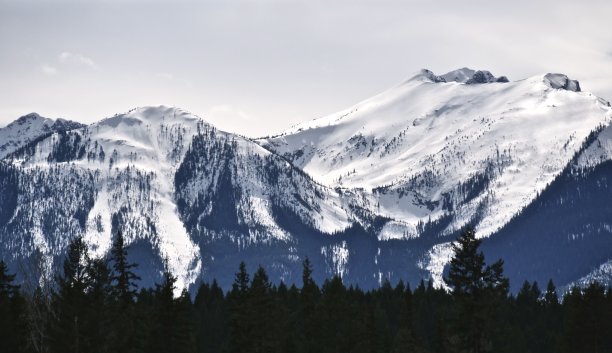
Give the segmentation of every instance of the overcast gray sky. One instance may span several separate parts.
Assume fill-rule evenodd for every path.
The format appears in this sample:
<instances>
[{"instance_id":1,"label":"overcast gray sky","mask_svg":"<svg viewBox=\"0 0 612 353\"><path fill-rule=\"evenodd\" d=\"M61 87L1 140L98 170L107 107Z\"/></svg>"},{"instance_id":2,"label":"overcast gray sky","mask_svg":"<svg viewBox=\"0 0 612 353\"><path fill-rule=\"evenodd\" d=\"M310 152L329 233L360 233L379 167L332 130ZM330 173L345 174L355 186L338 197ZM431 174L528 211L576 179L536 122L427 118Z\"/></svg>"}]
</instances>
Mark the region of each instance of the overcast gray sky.
<instances>
[{"instance_id":1,"label":"overcast gray sky","mask_svg":"<svg viewBox=\"0 0 612 353\"><path fill-rule=\"evenodd\" d=\"M439 74L464 66L490 70L496 75L506 75L512 80L547 72L562 72L580 81L583 88L612 101L612 1L522 1L424 0L402 1L323 1L315 0L293 1L137 1L107 1L0 0L0 126L32 111L51 118L63 117L84 122L92 122L138 106L163 104L179 106L204 118L221 128L251 136L259 136L279 132L298 122L313 119L343 109L399 83L421 68L428 68Z\"/></svg>"}]
</instances>

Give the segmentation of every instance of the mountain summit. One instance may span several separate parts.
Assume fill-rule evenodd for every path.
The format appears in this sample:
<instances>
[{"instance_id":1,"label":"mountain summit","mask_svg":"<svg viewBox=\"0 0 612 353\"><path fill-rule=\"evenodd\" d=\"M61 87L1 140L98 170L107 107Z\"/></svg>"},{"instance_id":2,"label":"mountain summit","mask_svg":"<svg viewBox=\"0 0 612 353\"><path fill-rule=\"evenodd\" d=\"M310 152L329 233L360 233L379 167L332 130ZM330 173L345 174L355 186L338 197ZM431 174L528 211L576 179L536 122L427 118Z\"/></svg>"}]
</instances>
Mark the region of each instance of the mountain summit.
<instances>
[{"instance_id":1,"label":"mountain summit","mask_svg":"<svg viewBox=\"0 0 612 353\"><path fill-rule=\"evenodd\" d=\"M31 142L43 136L60 131L65 131L77 128L83 127L84 125L76 122L60 119L55 120L43 117L36 113L30 113L15 120L15 121L0 129L0 159Z\"/></svg>"},{"instance_id":2,"label":"mountain summit","mask_svg":"<svg viewBox=\"0 0 612 353\"><path fill-rule=\"evenodd\" d=\"M406 82L341 112L298 125L275 137L253 140L218 129L188 111L166 106L137 108L87 126L48 120L35 115L24 116L0 131L14 140L5 147L0 166L0 256L17 268L24 263L40 261L48 273L60 264L70 238L83 235L93 256L102 256L109 250L112 234L122 231L146 286L158 280L165 258L181 289L203 279L216 279L227 289L240 262L265 266L271 278L298 283L303 259L308 257L316 268L315 277L320 281L330 275L339 275L347 282L370 288L386 280L433 278L438 286L451 252L450 242L464 225L473 224L488 250L506 259L511 279L556 279L562 285L596 275L600 277L612 252L609 241L612 237L606 216L612 211L603 201L592 211L585 198L590 192L603 200L610 194L605 172L612 155L612 135L609 131L612 109L608 103L580 89L578 82L556 73L510 82L486 72L464 68L439 76L425 69ZM554 216L564 219L563 228L551 223L546 231L531 221ZM567 206L581 204L587 211L570 213ZM541 269L524 267L524 263L538 263Z\"/></svg>"}]
</instances>

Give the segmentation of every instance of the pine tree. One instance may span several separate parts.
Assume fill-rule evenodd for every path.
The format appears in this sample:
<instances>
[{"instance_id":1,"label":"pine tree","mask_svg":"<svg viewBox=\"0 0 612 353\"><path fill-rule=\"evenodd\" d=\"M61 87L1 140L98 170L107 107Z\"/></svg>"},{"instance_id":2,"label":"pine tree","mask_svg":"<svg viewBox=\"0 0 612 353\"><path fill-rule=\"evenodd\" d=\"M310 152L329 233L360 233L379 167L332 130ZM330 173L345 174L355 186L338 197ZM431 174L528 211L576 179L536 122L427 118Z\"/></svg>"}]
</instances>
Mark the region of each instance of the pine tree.
<instances>
[{"instance_id":1,"label":"pine tree","mask_svg":"<svg viewBox=\"0 0 612 353\"><path fill-rule=\"evenodd\" d=\"M167 352L188 353L195 352L195 340L193 336L193 321L191 317L191 302L187 291L183 290L181 294L178 298L174 297L177 279L171 272L167 257L164 260L164 270L162 274L162 282L156 285L153 301L153 320L150 340L147 352L156 352L163 353Z\"/></svg>"},{"instance_id":2,"label":"pine tree","mask_svg":"<svg viewBox=\"0 0 612 353\"><path fill-rule=\"evenodd\" d=\"M173 326L174 345L173 352L180 353L192 353L196 352L195 323L192 314L192 303L187 289L183 289L179 297L173 300L174 328Z\"/></svg>"},{"instance_id":3,"label":"pine tree","mask_svg":"<svg viewBox=\"0 0 612 353\"><path fill-rule=\"evenodd\" d=\"M550 308L551 307L557 307L559 304L559 299L558 297L556 288L552 280L553 279L550 279L547 284L546 292L545 292L543 300L545 306Z\"/></svg>"},{"instance_id":4,"label":"pine tree","mask_svg":"<svg viewBox=\"0 0 612 353\"><path fill-rule=\"evenodd\" d=\"M197 348L200 353L220 353L227 338L227 304L222 290L215 279L211 285L204 283L199 288L195 298L194 305L195 314L197 321L197 328L196 332L197 342Z\"/></svg>"},{"instance_id":5,"label":"pine tree","mask_svg":"<svg viewBox=\"0 0 612 353\"><path fill-rule=\"evenodd\" d=\"M111 300L110 304L111 318L110 329L108 335L109 346L113 352L128 352L134 348L136 344L135 339L135 311L134 301L137 291L136 281L140 279L133 271L138 265L128 262L128 254L121 231L118 231L114 238L110 253L110 261L112 264L112 271L110 275L110 290Z\"/></svg>"},{"instance_id":6,"label":"pine tree","mask_svg":"<svg viewBox=\"0 0 612 353\"><path fill-rule=\"evenodd\" d=\"M299 338L301 347L303 348L304 352L311 353L317 352L316 342L310 338L315 335L318 328L316 321L315 323L316 307L317 303L320 297L320 290L312 278L313 269L309 259L306 257L303 263L302 286L300 293L300 314L302 330L301 330Z\"/></svg>"},{"instance_id":7,"label":"pine tree","mask_svg":"<svg viewBox=\"0 0 612 353\"><path fill-rule=\"evenodd\" d=\"M19 291L19 286L14 284L16 274L9 274L6 264L0 260L0 347L7 352L20 352L25 345L26 341L26 326L23 315L25 310L25 302Z\"/></svg>"},{"instance_id":8,"label":"pine tree","mask_svg":"<svg viewBox=\"0 0 612 353\"><path fill-rule=\"evenodd\" d=\"M0 261L0 298L9 298L15 295L19 291L19 286L13 284L16 276L15 274L9 274L7 265L4 261Z\"/></svg>"},{"instance_id":9,"label":"pine tree","mask_svg":"<svg viewBox=\"0 0 612 353\"><path fill-rule=\"evenodd\" d=\"M64 353L78 353L90 351L86 335L88 302L86 293L90 284L90 279L87 265L89 261L87 253L87 246L81 237L76 237L69 245L66 259L63 266L63 274L57 278L58 289L54 296L54 307L56 311L55 318L50 331L51 338L50 347L53 352Z\"/></svg>"},{"instance_id":10,"label":"pine tree","mask_svg":"<svg viewBox=\"0 0 612 353\"><path fill-rule=\"evenodd\" d=\"M111 261L113 265L113 272L111 277L112 285L112 293L116 300L123 306L127 306L133 303L135 297L137 292L137 286L136 281L141 280L132 270L136 268L137 264L133 263L129 263L127 250L124 243L124 238L120 230L118 231L113 241L112 247L110 252L111 256Z\"/></svg>"},{"instance_id":11,"label":"pine tree","mask_svg":"<svg viewBox=\"0 0 612 353\"><path fill-rule=\"evenodd\" d=\"M240 353L249 351L252 328L250 321L248 301L249 283L249 276L247 272L245 263L241 262L239 266L239 270L236 274L228 300L230 305L230 316L228 325L229 333L228 349L230 353Z\"/></svg>"},{"instance_id":12,"label":"pine tree","mask_svg":"<svg viewBox=\"0 0 612 353\"><path fill-rule=\"evenodd\" d=\"M275 325L278 321L274 300L272 296L272 289L267 275L263 267L259 266L253 277L247 299L247 319L250 324L249 341L248 352L260 353L267 352L272 352L276 350L278 346L278 333Z\"/></svg>"},{"instance_id":13,"label":"pine tree","mask_svg":"<svg viewBox=\"0 0 612 353\"><path fill-rule=\"evenodd\" d=\"M240 272L236 273L234 282L232 286L232 291L237 294L242 295L247 295L249 288L249 275L246 269L246 264L242 261L239 266L239 271Z\"/></svg>"},{"instance_id":14,"label":"pine tree","mask_svg":"<svg viewBox=\"0 0 612 353\"><path fill-rule=\"evenodd\" d=\"M547 284L546 290L542 299L543 309L542 315L544 315L543 320L544 331L543 334L543 353L549 353L558 352L557 346L559 341L563 323L561 307L557 293L557 290L551 278Z\"/></svg>"},{"instance_id":15,"label":"pine tree","mask_svg":"<svg viewBox=\"0 0 612 353\"><path fill-rule=\"evenodd\" d=\"M88 275L90 279L90 285L87 293L88 307L87 316L88 314L88 324L86 328L86 334L89 339L89 346L92 352L110 352L110 348L108 344L108 332L111 327L110 306L110 269L104 259L92 259L88 266Z\"/></svg>"},{"instance_id":16,"label":"pine tree","mask_svg":"<svg viewBox=\"0 0 612 353\"><path fill-rule=\"evenodd\" d=\"M454 322L453 330L455 334L451 336L451 346L454 351L476 353L493 351L492 329L495 323L495 314L498 307L507 296L509 285L508 279L503 276L503 262L499 260L490 266L486 266L484 254L479 250L481 242L476 236L473 229L466 228L453 246L454 255L450 264L449 275L445 280L451 289L457 312Z\"/></svg>"}]
</instances>

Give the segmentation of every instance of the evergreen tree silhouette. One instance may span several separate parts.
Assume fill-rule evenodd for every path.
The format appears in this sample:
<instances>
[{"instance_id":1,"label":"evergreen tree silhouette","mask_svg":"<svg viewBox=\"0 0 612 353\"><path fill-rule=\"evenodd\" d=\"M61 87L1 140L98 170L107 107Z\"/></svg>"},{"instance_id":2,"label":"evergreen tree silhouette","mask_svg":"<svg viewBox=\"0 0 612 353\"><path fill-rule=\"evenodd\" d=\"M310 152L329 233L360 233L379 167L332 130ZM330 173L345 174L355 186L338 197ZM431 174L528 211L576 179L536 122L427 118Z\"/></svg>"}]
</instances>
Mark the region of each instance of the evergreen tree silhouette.
<instances>
[{"instance_id":1,"label":"evergreen tree silhouette","mask_svg":"<svg viewBox=\"0 0 612 353\"><path fill-rule=\"evenodd\" d=\"M54 295L53 306L56 311L50 331L50 347L52 352L65 353L76 353L87 352L91 349L86 335L88 306L88 299L86 293L90 284L90 279L87 265L89 261L87 253L87 246L81 237L77 237L69 244L67 255L63 267L63 274L57 277L57 291Z\"/></svg>"},{"instance_id":2,"label":"evergreen tree silhouette","mask_svg":"<svg viewBox=\"0 0 612 353\"><path fill-rule=\"evenodd\" d=\"M452 329L454 333L450 338L450 347L452 351L475 353L488 352L493 350L492 332L497 306L506 298L509 287L509 280L503 276L503 261L499 260L490 266L486 266L484 254L479 250L481 242L476 236L475 231L467 227L452 246L454 255L450 263L449 276L444 280L451 289L456 311Z\"/></svg>"},{"instance_id":3,"label":"evergreen tree silhouette","mask_svg":"<svg viewBox=\"0 0 612 353\"><path fill-rule=\"evenodd\" d=\"M23 316L25 309L25 302L19 291L20 286L13 284L17 275L8 273L8 268L4 261L0 261L0 347L7 352L21 352L26 343L26 324Z\"/></svg>"}]
</instances>

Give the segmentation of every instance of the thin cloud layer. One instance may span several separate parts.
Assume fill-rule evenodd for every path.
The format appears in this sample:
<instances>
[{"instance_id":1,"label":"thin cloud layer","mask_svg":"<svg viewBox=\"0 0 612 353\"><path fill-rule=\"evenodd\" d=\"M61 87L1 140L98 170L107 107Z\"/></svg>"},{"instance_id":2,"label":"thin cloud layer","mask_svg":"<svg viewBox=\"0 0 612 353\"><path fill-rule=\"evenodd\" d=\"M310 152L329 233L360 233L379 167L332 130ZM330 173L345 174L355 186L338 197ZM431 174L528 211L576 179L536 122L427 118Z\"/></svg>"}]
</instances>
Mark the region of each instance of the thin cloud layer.
<instances>
[{"instance_id":1,"label":"thin cloud layer","mask_svg":"<svg viewBox=\"0 0 612 353\"><path fill-rule=\"evenodd\" d=\"M66 51L59 54L58 57L59 62L66 65L80 65L88 67L95 70L99 70L98 65L94 61L94 60L88 57L81 54L68 52Z\"/></svg>"},{"instance_id":2,"label":"thin cloud layer","mask_svg":"<svg viewBox=\"0 0 612 353\"><path fill-rule=\"evenodd\" d=\"M423 67L441 73L466 66L476 69L485 69L514 80L548 72L561 72L580 81L583 89L612 100L612 25L608 14L612 12L612 2L595 0L581 1L559 0L496 2L478 0L402 1L206 1L4 1L0 5L0 88L5 103L0 108L0 125L26 112L35 111L50 117L64 117L90 122L137 106L163 104L176 105L215 122L214 114L222 114L215 107L231 101L232 109L259 118L248 120L236 118L235 126L223 127L252 137L276 133L304 119L313 119L345 108L401 82Z\"/></svg>"}]
</instances>

